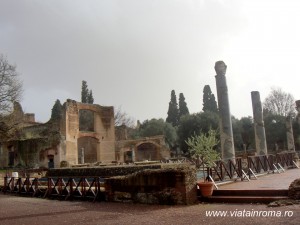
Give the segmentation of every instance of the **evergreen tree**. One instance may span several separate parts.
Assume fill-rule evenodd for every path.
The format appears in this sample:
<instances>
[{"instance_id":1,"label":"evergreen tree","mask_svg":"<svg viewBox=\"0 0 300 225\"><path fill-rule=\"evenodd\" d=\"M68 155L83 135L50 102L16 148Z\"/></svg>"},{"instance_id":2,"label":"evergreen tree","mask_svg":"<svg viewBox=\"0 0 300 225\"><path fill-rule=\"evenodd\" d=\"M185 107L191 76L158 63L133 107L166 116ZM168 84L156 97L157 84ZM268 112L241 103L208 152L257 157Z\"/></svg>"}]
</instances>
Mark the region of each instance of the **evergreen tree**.
<instances>
[{"instance_id":1,"label":"evergreen tree","mask_svg":"<svg viewBox=\"0 0 300 225\"><path fill-rule=\"evenodd\" d=\"M93 104L94 100L92 92L92 90L90 90L88 95L87 98L87 103L92 104Z\"/></svg>"},{"instance_id":2,"label":"evergreen tree","mask_svg":"<svg viewBox=\"0 0 300 225\"><path fill-rule=\"evenodd\" d=\"M178 107L175 91L173 89L171 92L171 99L169 103L168 115L166 119L166 122L171 123L173 126L177 126L178 124L178 114L179 116Z\"/></svg>"},{"instance_id":3,"label":"evergreen tree","mask_svg":"<svg viewBox=\"0 0 300 225\"><path fill-rule=\"evenodd\" d=\"M178 137L178 143L180 147L180 148L183 152L188 153L188 147L186 143L187 139L192 136L195 135L200 135L200 133L206 133L211 129L217 130L219 125L218 121L219 121L218 115L217 113L209 112L201 112L199 113L186 115L181 117L178 127L177 131Z\"/></svg>"},{"instance_id":4,"label":"evergreen tree","mask_svg":"<svg viewBox=\"0 0 300 225\"><path fill-rule=\"evenodd\" d=\"M82 83L81 99L82 104L83 103L87 103L92 104L94 103L94 100L92 90L89 90L88 87L87 82L83 80Z\"/></svg>"},{"instance_id":5,"label":"evergreen tree","mask_svg":"<svg viewBox=\"0 0 300 225\"><path fill-rule=\"evenodd\" d=\"M213 94L209 85L205 85L203 91L203 111L206 112L208 111L217 113L218 111L217 102L216 102L214 94Z\"/></svg>"},{"instance_id":6,"label":"evergreen tree","mask_svg":"<svg viewBox=\"0 0 300 225\"><path fill-rule=\"evenodd\" d=\"M89 90L88 89L87 82L83 80L82 83L81 98L81 102L84 103L88 103Z\"/></svg>"},{"instance_id":7,"label":"evergreen tree","mask_svg":"<svg viewBox=\"0 0 300 225\"><path fill-rule=\"evenodd\" d=\"M62 111L62 107L61 103L59 99L57 99L52 109L51 118L51 120L56 120L61 118Z\"/></svg>"},{"instance_id":8,"label":"evergreen tree","mask_svg":"<svg viewBox=\"0 0 300 225\"><path fill-rule=\"evenodd\" d=\"M187 108L187 103L185 102L185 98L182 92L181 94L180 92L179 97L179 119L182 117L180 116L187 115L189 114L188 106Z\"/></svg>"},{"instance_id":9,"label":"evergreen tree","mask_svg":"<svg viewBox=\"0 0 300 225\"><path fill-rule=\"evenodd\" d=\"M176 129L169 123L166 122L162 119L152 119L150 120L145 120L140 126L136 135L139 137L149 137L159 135L164 135L165 137L166 143L170 146L168 147L172 147L176 144L177 136Z\"/></svg>"}]
</instances>

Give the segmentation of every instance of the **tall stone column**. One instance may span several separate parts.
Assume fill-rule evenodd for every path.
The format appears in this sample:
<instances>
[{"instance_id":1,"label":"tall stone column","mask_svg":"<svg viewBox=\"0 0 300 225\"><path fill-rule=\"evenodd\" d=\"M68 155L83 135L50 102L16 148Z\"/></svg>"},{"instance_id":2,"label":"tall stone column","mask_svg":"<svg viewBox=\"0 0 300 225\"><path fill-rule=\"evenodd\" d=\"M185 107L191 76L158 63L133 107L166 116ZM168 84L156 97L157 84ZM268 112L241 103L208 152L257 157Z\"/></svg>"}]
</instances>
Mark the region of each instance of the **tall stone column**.
<instances>
[{"instance_id":1,"label":"tall stone column","mask_svg":"<svg viewBox=\"0 0 300 225\"><path fill-rule=\"evenodd\" d=\"M260 98L260 93L257 91L252 91L251 93L252 103L253 113L254 125L255 135L256 149L256 153L259 155L267 155L267 148L265 130L263 118L263 111L262 104Z\"/></svg>"},{"instance_id":2,"label":"tall stone column","mask_svg":"<svg viewBox=\"0 0 300 225\"><path fill-rule=\"evenodd\" d=\"M225 77L227 67L225 63L223 61L219 61L215 63L215 70L217 74L215 77L216 79L217 94L218 98L218 103L220 118L220 134L221 142L222 158L223 160L234 159L235 157L235 152L233 139L233 135L231 117L230 109L229 105L228 90L226 80L226 75Z\"/></svg>"},{"instance_id":3,"label":"tall stone column","mask_svg":"<svg viewBox=\"0 0 300 225\"><path fill-rule=\"evenodd\" d=\"M287 147L289 151L295 151L294 137L293 132L292 124L292 120L291 116L287 116L286 119L285 123L286 127L287 141Z\"/></svg>"},{"instance_id":4,"label":"tall stone column","mask_svg":"<svg viewBox=\"0 0 300 225\"><path fill-rule=\"evenodd\" d=\"M298 100L294 103L296 103L296 109L298 113L296 119L297 117L297 121L300 126L300 100Z\"/></svg>"},{"instance_id":5,"label":"tall stone column","mask_svg":"<svg viewBox=\"0 0 300 225\"><path fill-rule=\"evenodd\" d=\"M300 126L300 100L297 100L296 103L296 109L298 113L296 118L299 126ZM299 166L299 157L297 153L296 153L294 157L295 160L298 164ZM299 139L299 135L298 134L297 139Z\"/></svg>"}]
</instances>

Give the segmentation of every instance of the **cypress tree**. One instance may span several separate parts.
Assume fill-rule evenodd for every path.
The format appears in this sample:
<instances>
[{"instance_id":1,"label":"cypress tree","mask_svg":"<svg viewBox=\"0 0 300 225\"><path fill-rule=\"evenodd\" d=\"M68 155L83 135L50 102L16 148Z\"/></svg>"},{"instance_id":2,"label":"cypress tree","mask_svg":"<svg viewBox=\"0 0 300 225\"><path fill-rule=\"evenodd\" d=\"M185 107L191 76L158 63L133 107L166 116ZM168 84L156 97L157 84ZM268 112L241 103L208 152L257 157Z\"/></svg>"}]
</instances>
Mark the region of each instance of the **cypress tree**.
<instances>
[{"instance_id":1,"label":"cypress tree","mask_svg":"<svg viewBox=\"0 0 300 225\"><path fill-rule=\"evenodd\" d=\"M82 83L81 98L81 102L84 103L88 103L89 90L88 89L87 82L83 80Z\"/></svg>"},{"instance_id":2,"label":"cypress tree","mask_svg":"<svg viewBox=\"0 0 300 225\"><path fill-rule=\"evenodd\" d=\"M182 92L181 94L180 92L179 97L179 116L178 120L179 120L181 116L186 115L190 114L189 113L189 110L187 106L187 103L185 102L185 98Z\"/></svg>"},{"instance_id":3,"label":"cypress tree","mask_svg":"<svg viewBox=\"0 0 300 225\"><path fill-rule=\"evenodd\" d=\"M178 110L178 106L175 92L173 89L171 92L171 99L169 103L169 108L167 113L168 115L166 119L166 122L170 123L174 126L177 126L178 124L178 117L179 113Z\"/></svg>"},{"instance_id":4,"label":"cypress tree","mask_svg":"<svg viewBox=\"0 0 300 225\"><path fill-rule=\"evenodd\" d=\"M94 100L92 90L89 90L88 87L87 82L83 80L82 83L81 99L82 104L83 103L87 103L92 104L94 103Z\"/></svg>"},{"instance_id":5,"label":"cypress tree","mask_svg":"<svg viewBox=\"0 0 300 225\"><path fill-rule=\"evenodd\" d=\"M57 99L52 109L51 116L51 120L56 120L61 118L62 111L62 107L61 103L59 99Z\"/></svg>"},{"instance_id":6,"label":"cypress tree","mask_svg":"<svg viewBox=\"0 0 300 225\"><path fill-rule=\"evenodd\" d=\"M216 102L214 94L213 94L209 85L205 85L203 91L203 106L202 110L205 112L207 112L208 111L217 113L218 111L217 102Z\"/></svg>"},{"instance_id":7,"label":"cypress tree","mask_svg":"<svg viewBox=\"0 0 300 225\"><path fill-rule=\"evenodd\" d=\"M87 103L92 104L93 104L94 100L92 92L92 90L90 90L88 95L87 98Z\"/></svg>"}]
</instances>

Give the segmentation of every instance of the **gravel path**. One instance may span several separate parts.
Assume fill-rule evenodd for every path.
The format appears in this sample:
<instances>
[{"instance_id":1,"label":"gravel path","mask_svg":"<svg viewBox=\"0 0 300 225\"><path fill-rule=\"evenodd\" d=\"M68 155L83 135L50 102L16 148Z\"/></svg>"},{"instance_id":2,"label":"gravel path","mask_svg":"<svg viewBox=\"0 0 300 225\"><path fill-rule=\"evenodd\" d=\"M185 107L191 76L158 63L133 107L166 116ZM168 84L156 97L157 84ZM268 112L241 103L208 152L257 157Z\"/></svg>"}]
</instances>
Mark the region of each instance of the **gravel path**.
<instances>
[{"instance_id":1,"label":"gravel path","mask_svg":"<svg viewBox=\"0 0 300 225\"><path fill-rule=\"evenodd\" d=\"M115 225L166 224L166 225L181 224L235 224L239 225L256 224L270 224L274 225L283 224L299 224L300 218L300 205L293 205L270 208L265 205L247 204L199 204L188 206L171 206L145 205L126 203L115 203L99 202L95 203L78 201L63 201L7 195L0 193L0 225L25 225L29 224L36 225L70 224L74 225L81 224L87 225L92 224L111 225ZM210 217L205 214L212 210L221 210L227 212L227 216L223 217L214 216ZM253 211L261 211L261 216L255 216L247 217L247 213L256 213ZM278 215L276 216L266 216L273 211ZM287 216L283 216L285 212L287 212ZM280 212L282 215L278 217ZM231 216L230 213L235 214Z\"/></svg>"}]
</instances>

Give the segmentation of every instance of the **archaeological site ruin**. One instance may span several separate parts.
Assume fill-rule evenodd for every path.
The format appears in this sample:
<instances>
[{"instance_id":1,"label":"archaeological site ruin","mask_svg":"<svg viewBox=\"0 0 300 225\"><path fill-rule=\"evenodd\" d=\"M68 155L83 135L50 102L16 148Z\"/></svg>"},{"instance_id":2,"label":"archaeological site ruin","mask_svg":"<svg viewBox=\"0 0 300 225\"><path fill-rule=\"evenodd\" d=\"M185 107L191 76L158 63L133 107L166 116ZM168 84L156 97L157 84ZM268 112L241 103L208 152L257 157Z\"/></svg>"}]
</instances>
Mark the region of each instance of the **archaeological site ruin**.
<instances>
[{"instance_id":1,"label":"archaeological site ruin","mask_svg":"<svg viewBox=\"0 0 300 225\"><path fill-rule=\"evenodd\" d=\"M31 113L24 113L20 104L15 102L13 114L14 121L19 125L15 136L8 140L0 142L0 167L52 168L68 167L80 164L93 164L110 163L116 161L121 163L126 162L150 160L160 160L170 156L170 151L166 145L163 136L158 136L134 140L128 140L126 133L126 127L120 127L115 130L114 115L114 108L95 104L87 104L68 99L63 105L61 111L60 116L52 118L46 123L39 123L35 122L35 115Z\"/></svg>"}]
</instances>

